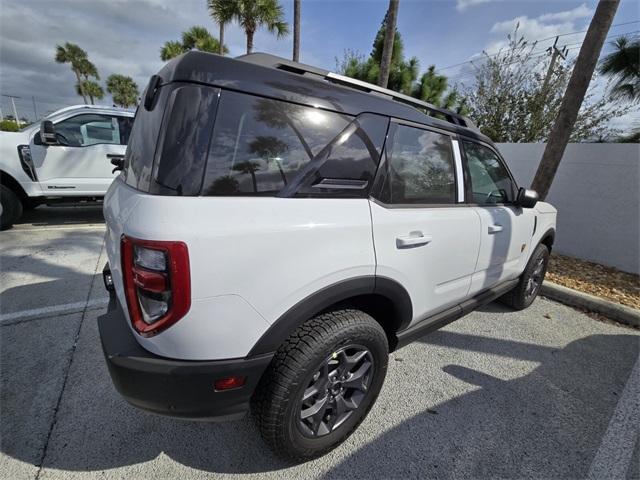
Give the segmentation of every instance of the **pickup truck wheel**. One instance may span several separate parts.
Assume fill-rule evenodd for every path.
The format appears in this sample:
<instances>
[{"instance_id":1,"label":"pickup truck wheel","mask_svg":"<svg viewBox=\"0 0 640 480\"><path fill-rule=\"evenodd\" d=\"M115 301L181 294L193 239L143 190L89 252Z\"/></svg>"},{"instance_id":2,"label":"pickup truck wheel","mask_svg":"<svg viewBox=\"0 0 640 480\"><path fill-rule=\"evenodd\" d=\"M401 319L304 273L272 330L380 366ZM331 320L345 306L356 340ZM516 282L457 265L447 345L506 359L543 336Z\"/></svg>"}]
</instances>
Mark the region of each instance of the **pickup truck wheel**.
<instances>
[{"instance_id":1,"label":"pickup truck wheel","mask_svg":"<svg viewBox=\"0 0 640 480\"><path fill-rule=\"evenodd\" d=\"M279 455L293 461L303 461L320 456L342 443L357 427L366 416L378 396L386 374L388 355L388 344L384 330L372 317L358 310L341 310L322 314L301 325L277 351L269 369L261 380L252 402L252 410L263 439Z\"/></svg>"},{"instance_id":2,"label":"pickup truck wheel","mask_svg":"<svg viewBox=\"0 0 640 480\"><path fill-rule=\"evenodd\" d=\"M0 230L4 230L9 228L22 216L22 205L18 196L10 189L4 185L0 185Z\"/></svg>"},{"instance_id":3,"label":"pickup truck wheel","mask_svg":"<svg viewBox=\"0 0 640 480\"><path fill-rule=\"evenodd\" d=\"M549 249L544 245L540 244L535 249L518 283L514 289L503 296L500 300L515 309L520 310L527 308L535 299L539 293L546 273L549 257Z\"/></svg>"}]
</instances>

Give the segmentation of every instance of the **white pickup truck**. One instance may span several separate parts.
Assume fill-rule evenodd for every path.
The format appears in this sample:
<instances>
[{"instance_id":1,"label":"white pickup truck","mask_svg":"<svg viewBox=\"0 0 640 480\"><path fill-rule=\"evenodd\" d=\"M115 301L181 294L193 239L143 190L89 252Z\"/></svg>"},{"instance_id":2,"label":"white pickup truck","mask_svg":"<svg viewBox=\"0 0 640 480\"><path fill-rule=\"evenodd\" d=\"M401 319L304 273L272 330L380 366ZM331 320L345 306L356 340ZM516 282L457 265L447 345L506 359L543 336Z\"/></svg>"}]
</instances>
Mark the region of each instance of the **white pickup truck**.
<instances>
[{"instance_id":1,"label":"white pickup truck","mask_svg":"<svg viewBox=\"0 0 640 480\"><path fill-rule=\"evenodd\" d=\"M78 105L56 111L37 124L31 125L18 132L0 132L0 229L10 228L21 216L24 209L33 208L39 204L66 201L100 201L115 177L113 161L117 163L124 155L135 112L116 108L100 106Z\"/></svg>"}]
</instances>

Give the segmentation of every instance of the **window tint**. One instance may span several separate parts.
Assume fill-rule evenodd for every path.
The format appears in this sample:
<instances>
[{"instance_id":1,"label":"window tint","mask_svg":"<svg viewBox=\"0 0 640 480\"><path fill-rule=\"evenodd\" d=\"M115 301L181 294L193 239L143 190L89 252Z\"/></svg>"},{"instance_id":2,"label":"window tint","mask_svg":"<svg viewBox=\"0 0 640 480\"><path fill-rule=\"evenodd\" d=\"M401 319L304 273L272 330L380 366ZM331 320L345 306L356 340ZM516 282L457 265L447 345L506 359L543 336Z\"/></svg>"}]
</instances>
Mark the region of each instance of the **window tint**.
<instances>
[{"instance_id":1,"label":"window tint","mask_svg":"<svg viewBox=\"0 0 640 480\"><path fill-rule=\"evenodd\" d=\"M363 194L375 173L385 132L387 119L373 115L357 119L350 116L299 105L232 92L224 91L221 97L202 191L202 195L296 195L309 196L341 193L346 195ZM356 186L327 182L321 186L317 186L323 179L360 181Z\"/></svg>"},{"instance_id":2,"label":"window tint","mask_svg":"<svg viewBox=\"0 0 640 480\"><path fill-rule=\"evenodd\" d=\"M79 147L100 144L120 144L120 130L117 118L103 115L93 114L82 114L64 120L55 124L56 135L60 144L66 146Z\"/></svg>"},{"instance_id":3,"label":"window tint","mask_svg":"<svg viewBox=\"0 0 640 480\"><path fill-rule=\"evenodd\" d=\"M514 200L514 184L507 170L493 151L487 147L471 142L463 141L470 176L473 199L473 203L482 204L509 203Z\"/></svg>"},{"instance_id":4,"label":"window tint","mask_svg":"<svg viewBox=\"0 0 640 480\"><path fill-rule=\"evenodd\" d=\"M198 195L200 191L216 112L219 90L215 88L195 85L186 85L174 89L169 97L164 120L157 148L158 153L153 172L154 183L150 189L151 193L182 195Z\"/></svg>"},{"instance_id":5,"label":"window tint","mask_svg":"<svg viewBox=\"0 0 640 480\"><path fill-rule=\"evenodd\" d=\"M455 204L455 193L456 189L454 161L450 138L446 135L403 125L397 125L390 136L390 146L387 152L386 175L382 189L381 198L385 203L398 204Z\"/></svg>"},{"instance_id":6,"label":"window tint","mask_svg":"<svg viewBox=\"0 0 640 480\"><path fill-rule=\"evenodd\" d=\"M152 108L148 110L142 106L137 109L132 128L125 156L124 171L123 175L127 184L139 190L148 192L150 187L151 171L155 156L156 146L167 100L172 88L168 86L160 87L156 94Z\"/></svg>"},{"instance_id":7,"label":"window tint","mask_svg":"<svg viewBox=\"0 0 640 480\"><path fill-rule=\"evenodd\" d=\"M120 145L127 145L129 140L133 123L133 117L118 117L118 121L120 132Z\"/></svg>"}]
</instances>

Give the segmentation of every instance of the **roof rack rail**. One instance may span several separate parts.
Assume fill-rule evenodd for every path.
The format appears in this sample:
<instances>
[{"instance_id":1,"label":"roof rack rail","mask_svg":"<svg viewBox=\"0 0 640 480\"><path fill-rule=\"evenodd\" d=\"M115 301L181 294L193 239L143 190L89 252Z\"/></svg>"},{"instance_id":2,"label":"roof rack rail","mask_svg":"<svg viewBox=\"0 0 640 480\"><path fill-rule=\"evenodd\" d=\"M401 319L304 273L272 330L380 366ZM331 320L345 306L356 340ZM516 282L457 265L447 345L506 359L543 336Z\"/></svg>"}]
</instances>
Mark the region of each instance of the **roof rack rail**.
<instances>
[{"instance_id":1,"label":"roof rack rail","mask_svg":"<svg viewBox=\"0 0 640 480\"><path fill-rule=\"evenodd\" d=\"M466 117L453 111L436 106L401 93L366 82L331 72L326 70L296 62L270 54L260 53L254 53L236 57L240 60L299 74L319 77L327 81L391 99L411 106L430 116L441 119L458 126L478 130L474 123Z\"/></svg>"}]
</instances>

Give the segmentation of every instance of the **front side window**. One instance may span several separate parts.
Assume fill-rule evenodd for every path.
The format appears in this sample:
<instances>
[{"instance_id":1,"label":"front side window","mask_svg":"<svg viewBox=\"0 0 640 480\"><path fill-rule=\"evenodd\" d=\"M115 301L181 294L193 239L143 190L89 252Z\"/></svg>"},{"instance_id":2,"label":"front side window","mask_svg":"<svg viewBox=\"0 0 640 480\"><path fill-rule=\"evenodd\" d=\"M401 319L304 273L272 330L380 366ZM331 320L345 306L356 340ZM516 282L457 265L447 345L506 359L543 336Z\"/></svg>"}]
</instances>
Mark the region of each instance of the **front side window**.
<instances>
[{"instance_id":1,"label":"front side window","mask_svg":"<svg viewBox=\"0 0 640 480\"><path fill-rule=\"evenodd\" d=\"M387 151L387 160L386 169L380 196L381 201L391 204L454 204L456 188L454 160L450 137L439 133L403 125L397 125L394 132L390 133L390 145Z\"/></svg>"},{"instance_id":2,"label":"front side window","mask_svg":"<svg viewBox=\"0 0 640 480\"><path fill-rule=\"evenodd\" d=\"M310 107L228 91L223 91L211 143L203 186L202 195L234 196L232 195L331 196L337 194L363 196L375 173L386 129L387 118L371 115L355 118L351 116Z\"/></svg>"},{"instance_id":3,"label":"front side window","mask_svg":"<svg viewBox=\"0 0 640 480\"><path fill-rule=\"evenodd\" d=\"M59 143L64 146L77 147L81 147L99 144L121 144L121 140L120 129L117 118L104 115L94 114L82 114L64 120L55 124L55 132Z\"/></svg>"},{"instance_id":4,"label":"front side window","mask_svg":"<svg viewBox=\"0 0 640 480\"><path fill-rule=\"evenodd\" d=\"M473 142L463 141L470 176L473 202L482 205L486 204L507 203L513 203L515 195L515 186L507 170L501 162L497 155L490 149L482 145Z\"/></svg>"}]
</instances>

